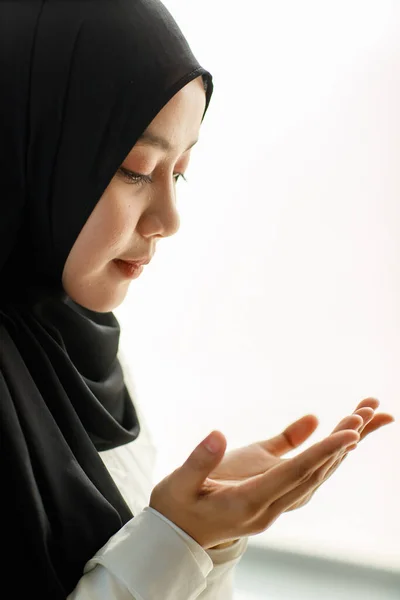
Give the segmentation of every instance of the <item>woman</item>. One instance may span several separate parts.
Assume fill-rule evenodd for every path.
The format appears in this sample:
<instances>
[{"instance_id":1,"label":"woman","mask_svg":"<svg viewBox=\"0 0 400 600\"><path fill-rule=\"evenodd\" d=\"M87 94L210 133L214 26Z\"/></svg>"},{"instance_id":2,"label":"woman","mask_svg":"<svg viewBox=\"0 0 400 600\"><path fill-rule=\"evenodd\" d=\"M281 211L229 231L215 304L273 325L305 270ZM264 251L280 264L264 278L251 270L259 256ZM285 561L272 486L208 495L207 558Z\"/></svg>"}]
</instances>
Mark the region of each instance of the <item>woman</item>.
<instances>
[{"instance_id":1,"label":"woman","mask_svg":"<svg viewBox=\"0 0 400 600\"><path fill-rule=\"evenodd\" d=\"M248 536L268 528L283 512L302 506L364 435L393 420L389 414L374 415L379 401L367 398L328 437L289 461L279 457L300 444L316 429L316 418L308 414L276 437L224 455L227 441L218 430L196 447L186 462L151 490L150 458L135 450L146 447L146 428L117 357L119 326L111 311L123 301L130 282L142 272L136 263L151 260L158 241L177 232L179 220L175 202L175 183L187 166L213 91L212 76L197 62L176 23L158 0L30 0L0 3L1 108L0 333L0 417L2 446L3 518L3 586L8 577L14 598L30 598L179 600L232 597L232 569L245 549Z\"/></svg>"}]
</instances>

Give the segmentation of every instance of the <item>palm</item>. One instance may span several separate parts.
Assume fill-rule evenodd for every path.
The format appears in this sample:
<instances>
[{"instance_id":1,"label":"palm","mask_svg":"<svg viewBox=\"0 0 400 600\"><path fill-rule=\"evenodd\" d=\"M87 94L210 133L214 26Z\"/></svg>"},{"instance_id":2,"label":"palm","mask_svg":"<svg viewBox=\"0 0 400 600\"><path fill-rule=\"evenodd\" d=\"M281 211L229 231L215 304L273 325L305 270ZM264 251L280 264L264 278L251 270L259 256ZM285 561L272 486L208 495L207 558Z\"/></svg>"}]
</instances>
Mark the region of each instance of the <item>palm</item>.
<instances>
[{"instance_id":1,"label":"palm","mask_svg":"<svg viewBox=\"0 0 400 600\"><path fill-rule=\"evenodd\" d=\"M281 459L266 448L267 442L257 442L245 447L236 449L226 453L220 465L208 476L213 479L232 483L241 481L266 472L277 464L283 460Z\"/></svg>"},{"instance_id":2,"label":"palm","mask_svg":"<svg viewBox=\"0 0 400 600\"><path fill-rule=\"evenodd\" d=\"M306 415L286 428L282 433L268 440L256 442L244 447L227 452L218 467L209 475L209 479L222 483L227 482L233 484L266 472L284 460L281 456L298 447L308 439L318 426L318 419L313 415ZM385 413L375 414L371 420L372 413L379 404L376 400L370 398L360 402L354 414L341 421L334 431L346 429L356 429L360 434L360 440L373 431L393 421L393 417ZM291 506L288 511L305 505L313 495L315 490ZM342 457L328 470L325 480L337 469L344 457Z\"/></svg>"}]
</instances>

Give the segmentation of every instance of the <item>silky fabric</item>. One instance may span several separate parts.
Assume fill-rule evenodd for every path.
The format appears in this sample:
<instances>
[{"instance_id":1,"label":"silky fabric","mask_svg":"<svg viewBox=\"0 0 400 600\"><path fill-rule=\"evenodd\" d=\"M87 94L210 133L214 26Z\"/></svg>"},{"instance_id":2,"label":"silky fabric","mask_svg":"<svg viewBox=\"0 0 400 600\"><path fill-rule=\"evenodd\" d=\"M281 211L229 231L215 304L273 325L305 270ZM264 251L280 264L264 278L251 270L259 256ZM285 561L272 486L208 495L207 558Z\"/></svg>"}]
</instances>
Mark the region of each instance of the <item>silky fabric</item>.
<instances>
[{"instance_id":1,"label":"silky fabric","mask_svg":"<svg viewBox=\"0 0 400 600\"><path fill-rule=\"evenodd\" d=\"M133 400L127 390L118 358L119 326L113 313L96 313L74 303L63 291L61 280L63 268L71 248L100 197L135 142L165 104L186 84L198 76L204 77L207 111L213 88L212 75L199 65L176 22L159 0L0 0L0 411L2 507L2 588L12 574L15 597L65 598L75 587L86 563L133 515L97 453L135 440L141 431Z\"/></svg>"}]
</instances>

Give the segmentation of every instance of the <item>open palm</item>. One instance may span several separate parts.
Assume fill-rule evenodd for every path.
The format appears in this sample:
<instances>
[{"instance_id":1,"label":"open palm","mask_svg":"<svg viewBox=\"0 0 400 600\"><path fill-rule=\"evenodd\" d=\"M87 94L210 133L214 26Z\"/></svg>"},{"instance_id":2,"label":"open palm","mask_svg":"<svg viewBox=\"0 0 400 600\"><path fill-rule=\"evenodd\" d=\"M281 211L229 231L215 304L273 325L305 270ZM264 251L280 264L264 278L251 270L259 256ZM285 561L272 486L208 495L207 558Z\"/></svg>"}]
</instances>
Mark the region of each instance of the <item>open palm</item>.
<instances>
[{"instance_id":1,"label":"open palm","mask_svg":"<svg viewBox=\"0 0 400 600\"><path fill-rule=\"evenodd\" d=\"M306 415L287 427L282 433L268 440L256 442L244 447L227 452L218 467L209 475L209 479L233 484L266 472L284 460L281 456L298 447L308 439L318 426L318 419L313 415ZM334 432L348 429L352 429L359 432L361 440L374 431L394 420L392 416L386 413L375 414L375 410L379 405L379 400L368 398L359 403L353 414L346 417L335 427ZM347 454L343 454L331 464L326 464L321 467L322 475L320 483L309 493L287 509L287 511L295 509L305 505L309 501L316 490L338 467Z\"/></svg>"}]
</instances>

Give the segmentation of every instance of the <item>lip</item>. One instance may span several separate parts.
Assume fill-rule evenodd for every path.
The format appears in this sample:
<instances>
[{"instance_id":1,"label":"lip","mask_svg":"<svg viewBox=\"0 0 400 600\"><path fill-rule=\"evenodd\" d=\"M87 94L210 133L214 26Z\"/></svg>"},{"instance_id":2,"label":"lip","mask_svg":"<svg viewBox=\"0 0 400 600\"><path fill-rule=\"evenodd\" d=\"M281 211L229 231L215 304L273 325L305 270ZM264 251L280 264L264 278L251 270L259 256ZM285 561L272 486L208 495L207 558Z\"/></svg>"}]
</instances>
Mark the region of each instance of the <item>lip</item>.
<instances>
[{"instance_id":1,"label":"lip","mask_svg":"<svg viewBox=\"0 0 400 600\"><path fill-rule=\"evenodd\" d=\"M132 262L134 261L128 261L120 259L114 259L113 263L118 270L120 275L127 279L135 279L140 276L144 268L144 265L150 261L142 261L140 264L138 261Z\"/></svg>"},{"instance_id":2,"label":"lip","mask_svg":"<svg viewBox=\"0 0 400 600\"><path fill-rule=\"evenodd\" d=\"M140 266L149 264L151 260L151 257L144 257L140 259L133 259L135 260L127 259L116 259L129 264L130 264L134 266Z\"/></svg>"}]
</instances>

